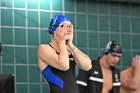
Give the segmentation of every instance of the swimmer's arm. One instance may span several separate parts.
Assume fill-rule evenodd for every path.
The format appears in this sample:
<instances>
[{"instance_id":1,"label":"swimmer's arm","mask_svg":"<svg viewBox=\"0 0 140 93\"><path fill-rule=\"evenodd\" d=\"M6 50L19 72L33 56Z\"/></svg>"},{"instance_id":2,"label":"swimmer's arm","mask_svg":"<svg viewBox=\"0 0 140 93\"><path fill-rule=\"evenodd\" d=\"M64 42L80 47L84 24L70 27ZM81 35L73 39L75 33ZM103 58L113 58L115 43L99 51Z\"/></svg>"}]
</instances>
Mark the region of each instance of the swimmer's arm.
<instances>
[{"instance_id":1,"label":"swimmer's arm","mask_svg":"<svg viewBox=\"0 0 140 93\"><path fill-rule=\"evenodd\" d=\"M71 48L71 52L72 52L75 59L76 63L78 66L79 67L84 70L87 71L91 69L92 65L91 66L91 61L90 57L81 51L76 47L72 44L70 45L69 46L70 50Z\"/></svg>"},{"instance_id":2,"label":"swimmer's arm","mask_svg":"<svg viewBox=\"0 0 140 93\"><path fill-rule=\"evenodd\" d=\"M124 87L124 88L127 88L132 90L137 90L140 87L140 75L139 72L136 72L135 70L134 74L133 74L130 72L126 70L126 72L125 71L121 72L121 86L123 88ZM129 73L131 73L130 75ZM132 75L131 74L132 74Z\"/></svg>"},{"instance_id":3,"label":"swimmer's arm","mask_svg":"<svg viewBox=\"0 0 140 93\"><path fill-rule=\"evenodd\" d=\"M38 51L38 55L39 59L43 60L45 63L55 68L65 71L69 69L69 59L67 49L65 45L66 44L59 44L60 46L60 54L58 55L55 50L48 45L43 44L39 46Z\"/></svg>"}]
</instances>

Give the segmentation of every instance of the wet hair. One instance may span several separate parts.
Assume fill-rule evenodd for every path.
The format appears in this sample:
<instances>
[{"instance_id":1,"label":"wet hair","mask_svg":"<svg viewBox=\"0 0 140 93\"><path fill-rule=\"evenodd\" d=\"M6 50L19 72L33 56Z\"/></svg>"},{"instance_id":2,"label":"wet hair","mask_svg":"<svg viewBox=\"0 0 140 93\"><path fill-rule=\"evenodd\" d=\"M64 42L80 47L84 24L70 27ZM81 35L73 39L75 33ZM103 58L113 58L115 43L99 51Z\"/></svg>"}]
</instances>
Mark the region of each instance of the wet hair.
<instances>
[{"instance_id":1,"label":"wet hair","mask_svg":"<svg viewBox=\"0 0 140 93\"><path fill-rule=\"evenodd\" d=\"M108 42L104 51L104 53L105 55L111 53L115 53L122 54L122 49L120 45L120 44L115 41L112 41Z\"/></svg>"}]
</instances>

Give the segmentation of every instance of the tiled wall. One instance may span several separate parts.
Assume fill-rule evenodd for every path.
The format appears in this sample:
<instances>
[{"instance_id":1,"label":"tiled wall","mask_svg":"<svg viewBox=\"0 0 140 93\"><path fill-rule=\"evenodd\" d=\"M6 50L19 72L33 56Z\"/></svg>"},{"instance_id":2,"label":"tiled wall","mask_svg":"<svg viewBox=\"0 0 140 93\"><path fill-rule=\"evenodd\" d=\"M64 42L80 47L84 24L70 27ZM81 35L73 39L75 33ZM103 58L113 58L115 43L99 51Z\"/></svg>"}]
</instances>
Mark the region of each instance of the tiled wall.
<instances>
[{"instance_id":1,"label":"tiled wall","mask_svg":"<svg viewBox=\"0 0 140 93\"><path fill-rule=\"evenodd\" d=\"M47 33L47 27L49 24L50 19L54 14L59 13L63 13L69 17L70 17L74 25L75 31L75 36L74 41L75 45L89 55L94 59L101 55L107 42L110 40L116 40L122 44L123 48L123 55L121 61L117 65L121 70L129 65L131 61L131 57L140 51L140 42L139 44L140 36L140 4L128 3L110 2L107 0L103 2L100 0L0 0L0 5L1 3L0 10L0 42L2 42L3 50L3 54L0 58L0 74L13 74L15 77L15 93L48 93L49 89L48 85L44 80L37 66L37 48L39 44L43 43L47 43L51 40L51 36Z\"/></svg>"}]
</instances>

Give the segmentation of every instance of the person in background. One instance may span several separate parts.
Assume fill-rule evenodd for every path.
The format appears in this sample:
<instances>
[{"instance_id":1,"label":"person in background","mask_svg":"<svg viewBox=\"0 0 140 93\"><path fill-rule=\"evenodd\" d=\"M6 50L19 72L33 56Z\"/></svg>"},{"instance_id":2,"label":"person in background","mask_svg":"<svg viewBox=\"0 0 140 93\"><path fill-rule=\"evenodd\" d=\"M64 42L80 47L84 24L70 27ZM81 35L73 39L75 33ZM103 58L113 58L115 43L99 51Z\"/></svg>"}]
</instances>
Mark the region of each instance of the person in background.
<instances>
[{"instance_id":1,"label":"person in background","mask_svg":"<svg viewBox=\"0 0 140 93\"><path fill-rule=\"evenodd\" d=\"M109 42L108 42L103 55L96 60L93 60L92 65L92 69L89 71L84 71L80 69L77 78L77 82L79 89L80 93L120 93L120 70L115 67L115 66L119 61L122 55L122 49L120 45L115 41L111 41Z\"/></svg>"},{"instance_id":2,"label":"person in background","mask_svg":"<svg viewBox=\"0 0 140 93\"><path fill-rule=\"evenodd\" d=\"M38 65L40 69L42 72L42 74L47 81L48 81L50 88L50 93L79 93L78 90L77 84L76 83L76 79L72 72L71 65L74 62L82 69L86 71L90 70L92 66L90 57L88 56L77 48L73 43L73 32L74 34L73 25L69 18L64 15L58 14L59 15L55 15L51 20L49 28L49 32L52 36L52 41L48 44L41 44L38 48Z\"/></svg>"},{"instance_id":3,"label":"person in background","mask_svg":"<svg viewBox=\"0 0 140 93\"><path fill-rule=\"evenodd\" d=\"M130 66L122 71L121 73L121 77L120 81L121 79L121 84L120 93L140 93L140 55L136 55L135 57L134 55L132 62L131 66Z\"/></svg>"}]
</instances>

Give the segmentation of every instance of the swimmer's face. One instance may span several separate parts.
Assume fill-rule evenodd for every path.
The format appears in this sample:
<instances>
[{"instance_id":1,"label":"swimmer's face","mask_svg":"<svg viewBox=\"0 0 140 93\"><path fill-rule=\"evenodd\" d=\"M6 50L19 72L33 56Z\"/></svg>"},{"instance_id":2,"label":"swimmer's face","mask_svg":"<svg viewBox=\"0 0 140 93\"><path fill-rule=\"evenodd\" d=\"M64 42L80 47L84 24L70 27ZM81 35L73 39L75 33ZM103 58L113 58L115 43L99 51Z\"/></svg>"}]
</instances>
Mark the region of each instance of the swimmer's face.
<instances>
[{"instance_id":1,"label":"swimmer's face","mask_svg":"<svg viewBox=\"0 0 140 93\"><path fill-rule=\"evenodd\" d=\"M123 54L114 53L110 53L106 55L108 56L107 60L108 64L110 64L110 66L115 66L119 61L122 55Z\"/></svg>"},{"instance_id":2,"label":"swimmer's face","mask_svg":"<svg viewBox=\"0 0 140 93\"><path fill-rule=\"evenodd\" d=\"M68 21L66 21L62 22L60 25L59 23L59 27L63 28L64 30L65 28L65 33L64 31L66 40L69 40L73 34L73 27L72 23Z\"/></svg>"}]
</instances>

